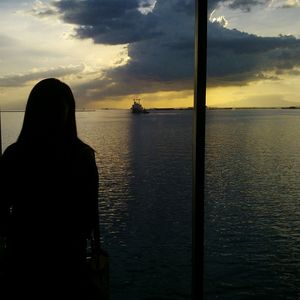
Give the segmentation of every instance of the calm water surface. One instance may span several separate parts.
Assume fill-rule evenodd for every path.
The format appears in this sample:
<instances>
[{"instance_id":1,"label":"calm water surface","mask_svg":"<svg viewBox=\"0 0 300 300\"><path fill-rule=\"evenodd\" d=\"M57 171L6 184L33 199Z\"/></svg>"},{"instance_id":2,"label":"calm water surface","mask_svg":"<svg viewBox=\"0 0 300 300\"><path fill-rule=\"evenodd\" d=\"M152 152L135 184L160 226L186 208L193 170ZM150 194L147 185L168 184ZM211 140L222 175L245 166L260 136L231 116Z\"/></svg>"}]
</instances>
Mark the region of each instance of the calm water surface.
<instances>
[{"instance_id":1,"label":"calm water surface","mask_svg":"<svg viewBox=\"0 0 300 300\"><path fill-rule=\"evenodd\" d=\"M102 110L104 111L77 112L78 135L96 150L96 158L100 176L100 185L99 200L103 245L110 255L112 300L141 300L168 299L172 300L191 299L191 279L192 189L192 111L159 111L144 115L132 115L129 111L115 110ZM2 113L3 148L15 141L22 124L23 113L8 113Z\"/></svg>"},{"instance_id":2,"label":"calm water surface","mask_svg":"<svg viewBox=\"0 0 300 300\"><path fill-rule=\"evenodd\" d=\"M300 110L218 110L207 112L206 163L205 220L205 299L300 299Z\"/></svg>"}]
</instances>

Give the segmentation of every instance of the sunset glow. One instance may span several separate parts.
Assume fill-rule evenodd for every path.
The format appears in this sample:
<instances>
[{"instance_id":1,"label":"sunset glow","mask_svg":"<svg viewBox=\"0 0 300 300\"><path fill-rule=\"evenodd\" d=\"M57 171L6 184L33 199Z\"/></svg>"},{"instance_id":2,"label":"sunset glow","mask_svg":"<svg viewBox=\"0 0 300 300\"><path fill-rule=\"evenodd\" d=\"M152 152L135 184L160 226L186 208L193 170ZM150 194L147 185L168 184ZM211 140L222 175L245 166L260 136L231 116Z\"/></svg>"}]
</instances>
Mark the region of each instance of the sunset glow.
<instances>
[{"instance_id":1,"label":"sunset glow","mask_svg":"<svg viewBox=\"0 0 300 300\"><path fill-rule=\"evenodd\" d=\"M300 71L300 26L300 10L299 1L280 0L256 1L247 1L209 0L208 47L208 77L207 106L262 107L278 107L295 105L300 106Z\"/></svg>"},{"instance_id":2,"label":"sunset glow","mask_svg":"<svg viewBox=\"0 0 300 300\"><path fill-rule=\"evenodd\" d=\"M125 0L111 1L107 0L95 1L90 0L80 1L76 0L10 1L0 1L0 104L3 109L23 109L30 91L36 82L47 77L57 77L70 85L76 98L78 107L97 108L130 108L133 95L143 98L144 104L148 107L186 107L192 105L193 92L194 34L194 1L186 1L180 7L178 1L147 1Z\"/></svg>"}]
</instances>

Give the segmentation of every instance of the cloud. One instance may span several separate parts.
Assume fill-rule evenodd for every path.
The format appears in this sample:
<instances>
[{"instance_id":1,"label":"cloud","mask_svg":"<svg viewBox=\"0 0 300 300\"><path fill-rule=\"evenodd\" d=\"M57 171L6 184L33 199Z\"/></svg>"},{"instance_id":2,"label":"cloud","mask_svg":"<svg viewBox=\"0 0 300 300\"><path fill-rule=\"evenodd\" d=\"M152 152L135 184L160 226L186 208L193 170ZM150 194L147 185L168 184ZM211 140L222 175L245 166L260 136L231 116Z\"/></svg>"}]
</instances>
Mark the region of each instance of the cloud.
<instances>
[{"instance_id":1,"label":"cloud","mask_svg":"<svg viewBox=\"0 0 300 300\"><path fill-rule=\"evenodd\" d=\"M138 10L143 14L147 15L147 14L152 12L155 7L157 0L146 0L148 1L143 0L139 3L139 6Z\"/></svg>"},{"instance_id":2,"label":"cloud","mask_svg":"<svg viewBox=\"0 0 300 300\"><path fill-rule=\"evenodd\" d=\"M28 12L33 15L37 17L43 17L56 16L58 13L58 9L52 4L47 2L43 2L38 0L36 0L32 5L31 9Z\"/></svg>"},{"instance_id":3,"label":"cloud","mask_svg":"<svg viewBox=\"0 0 300 300\"><path fill-rule=\"evenodd\" d=\"M293 36L263 37L233 29L225 28L227 23L225 18L214 18L213 13L220 5L224 5L231 9L239 9L245 12L249 12L256 7L270 7L278 9L288 7L294 7L298 6L298 0L282 0L274 1L268 0L264 1L260 0L208 0L208 5L210 16L210 21L208 24L208 46L207 69L208 86L244 85L251 81L262 80L279 80L278 76L288 72L291 74L300 64L300 41Z\"/></svg>"},{"instance_id":4,"label":"cloud","mask_svg":"<svg viewBox=\"0 0 300 300\"><path fill-rule=\"evenodd\" d=\"M18 41L15 39L9 36L2 34L0 34L0 48L5 48L9 47L16 46L18 45Z\"/></svg>"},{"instance_id":5,"label":"cloud","mask_svg":"<svg viewBox=\"0 0 300 300\"><path fill-rule=\"evenodd\" d=\"M85 96L91 99L101 98L111 95L123 95L140 92L155 92L159 90L177 90L188 87L191 91L193 87L194 53L194 0L143 1L131 0L104 0L100 1L92 0L81 1L75 0L63 0L58 2L53 2L58 15L65 22L75 25L75 37L79 39L91 38L95 43L113 45L122 44L126 45L130 59L126 65L112 69L107 70L105 75L91 82L77 87L78 92L83 93L86 88ZM148 7L147 13L141 11L141 7Z\"/></svg>"},{"instance_id":6,"label":"cloud","mask_svg":"<svg viewBox=\"0 0 300 300\"><path fill-rule=\"evenodd\" d=\"M44 70L34 70L30 72L22 74L16 74L4 76L0 77L0 87L16 87L23 86L27 83L33 81L37 81L45 78L52 77L60 78L69 75L78 73L82 71L84 67L83 68L83 64L78 66L58 67L56 68Z\"/></svg>"},{"instance_id":7,"label":"cloud","mask_svg":"<svg viewBox=\"0 0 300 300\"><path fill-rule=\"evenodd\" d=\"M231 9L238 9L243 11L244 12L251 12L253 8L257 7L261 7L284 8L292 8L299 7L300 5L299 0L208 0L208 10L209 14L215 9L219 7L220 5L224 5L230 8Z\"/></svg>"},{"instance_id":8,"label":"cloud","mask_svg":"<svg viewBox=\"0 0 300 300\"><path fill-rule=\"evenodd\" d=\"M140 93L150 93L159 90L167 90L193 89L194 51L194 0L139 0L84 0L63 0L53 2L48 6L39 1L35 5L35 14L41 17L55 14L65 22L75 25L75 37L79 39L91 38L95 43L113 45L123 44L127 47L129 59L127 63L121 66L109 69L99 77L92 80L76 86L77 93L90 100ZM250 81L265 80L278 80L280 75L286 72L292 72L300 63L300 41L293 36L262 37L237 30L225 28L227 21L225 17L208 22L208 37L207 78L208 86L245 85ZM208 9L210 13L220 5L225 5L232 9L239 9L249 13L252 8L271 5L274 1L268 0L208 0ZM281 4L296 5L297 0L284 0Z\"/></svg>"},{"instance_id":9,"label":"cloud","mask_svg":"<svg viewBox=\"0 0 300 300\"><path fill-rule=\"evenodd\" d=\"M278 8L292 8L299 7L299 0L280 0L278 1L272 1L272 6Z\"/></svg>"},{"instance_id":10,"label":"cloud","mask_svg":"<svg viewBox=\"0 0 300 300\"><path fill-rule=\"evenodd\" d=\"M131 43L155 37L161 34L160 30L156 26L156 16L150 13L144 14L140 12L140 3L136 0L104 0L100 1L92 0L83 1L63 0L64 1L54 2L54 4L61 14L61 17L65 22L77 25L76 33L76 37L81 38L91 38L97 43L113 45Z\"/></svg>"},{"instance_id":11,"label":"cloud","mask_svg":"<svg viewBox=\"0 0 300 300\"><path fill-rule=\"evenodd\" d=\"M300 65L300 40L292 36L263 37L239 31L235 29L231 30L223 27L219 24L209 22L208 27L208 45L207 72L208 86L227 85L241 85L246 84L250 81L261 80L262 78L259 74L270 72L279 73L289 72ZM267 76L268 80L273 77Z\"/></svg>"},{"instance_id":12,"label":"cloud","mask_svg":"<svg viewBox=\"0 0 300 300\"><path fill-rule=\"evenodd\" d=\"M210 22L215 23L215 22L222 26L222 27L226 27L228 25L228 21L224 16L220 16L216 18L214 17L213 16L214 10L210 15L209 20Z\"/></svg>"},{"instance_id":13,"label":"cloud","mask_svg":"<svg viewBox=\"0 0 300 300\"><path fill-rule=\"evenodd\" d=\"M264 6L268 5L272 2L274 1L270 0L208 0L208 12L210 13L220 5L223 4L228 6L229 8L234 9L239 9L246 12L250 12L253 7L260 6Z\"/></svg>"},{"instance_id":14,"label":"cloud","mask_svg":"<svg viewBox=\"0 0 300 300\"><path fill-rule=\"evenodd\" d=\"M133 96L140 94L145 94L158 92L179 92L186 91L190 90L191 91L193 87L190 81L184 82L182 80L180 85L176 82L169 82L163 85L159 82L145 80L132 78L111 78L104 77L91 80L85 83L72 86L73 91L79 105L80 107L83 102L88 102L99 101L99 99L108 99L117 101L121 98L128 96Z\"/></svg>"},{"instance_id":15,"label":"cloud","mask_svg":"<svg viewBox=\"0 0 300 300\"><path fill-rule=\"evenodd\" d=\"M14 4L20 5L20 0L1 0L0 2L0 6L4 5L5 6L8 4L10 6L16 5ZM32 2L35 0L28 0L30 1L26 1L28 2Z\"/></svg>"},{"instance_id":16,"label":"cloud","mask_svg":"<svg viewBox=\"0 0 300 300\"><path fill-rule=\"evenodd\" d=\"M271 0L233 0L235 1L230 1L229 6L230 8L235 9L241 9L241 10L249 12L255 6L263 6L267 5L273 1ZM227 0L226 2L228 2Z\"/></svg>"}]
</instances>

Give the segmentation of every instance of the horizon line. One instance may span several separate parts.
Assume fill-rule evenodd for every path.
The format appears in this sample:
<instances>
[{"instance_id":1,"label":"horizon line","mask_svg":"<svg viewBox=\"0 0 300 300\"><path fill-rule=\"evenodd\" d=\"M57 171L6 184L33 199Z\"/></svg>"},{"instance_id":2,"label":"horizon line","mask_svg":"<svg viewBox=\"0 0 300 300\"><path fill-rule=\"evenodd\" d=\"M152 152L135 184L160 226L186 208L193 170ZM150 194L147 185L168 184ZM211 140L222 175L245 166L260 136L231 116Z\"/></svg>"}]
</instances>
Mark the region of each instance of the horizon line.
<instances>
[{"instance_id":1,"label":"horizon line","mask_svg":"<svg viewBox=\"0 0 300 300\"><path fill-rule=\"evenodd\" d=\"M102 110L130 110L130 108L118 108L106 107L104 108L77 108L76 107L75 112L86 112ZM189 107L160 107L146 108L149 110L191 110L195 107L187 106ZM0 112L25 112L25 109L0 109Z\"/></svg>"},{"instance_id":2,"label":"horizon line","mask_svg":"<svg viewBox=\"0 0 300 300\"><path fill-rule=\"evenodd\" d=\"M239 107L231 106L206 106L207 111L208 110L221 109L300 109L300 105L298 106L237 106Z\"/></svg>"}]
</instances>

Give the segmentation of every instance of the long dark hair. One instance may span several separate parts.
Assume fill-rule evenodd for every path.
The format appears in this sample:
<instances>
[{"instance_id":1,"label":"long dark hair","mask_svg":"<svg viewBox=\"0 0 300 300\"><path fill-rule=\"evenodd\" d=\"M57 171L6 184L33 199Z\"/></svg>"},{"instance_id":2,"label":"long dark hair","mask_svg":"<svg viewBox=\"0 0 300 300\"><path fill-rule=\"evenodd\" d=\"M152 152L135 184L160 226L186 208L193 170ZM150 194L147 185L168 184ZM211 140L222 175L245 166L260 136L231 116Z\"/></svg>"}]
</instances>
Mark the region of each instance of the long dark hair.
<instances>
[{"instance_id":1,"label":"long dark hair","mask_svg":"<svg viewBox=\"0 0 300 300\"><path fill-rule=\"evenodd\" d=\"M80 141L77 136L77 130L75 116L75 100L72 91L68 85L55 78L47 78L37 83L31 91L27 102L22 129L18 138L18 143L31 144L37 144L45 142L57 142L70 143Z\"/></svg>"}]
</instances>

